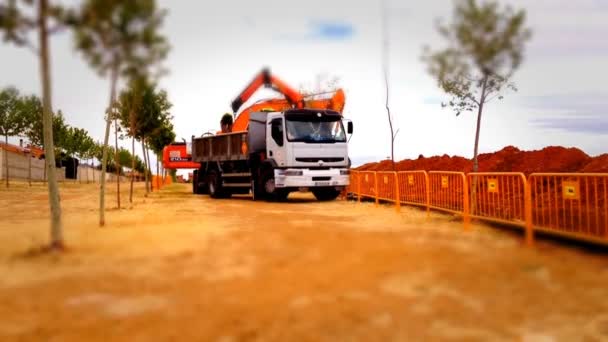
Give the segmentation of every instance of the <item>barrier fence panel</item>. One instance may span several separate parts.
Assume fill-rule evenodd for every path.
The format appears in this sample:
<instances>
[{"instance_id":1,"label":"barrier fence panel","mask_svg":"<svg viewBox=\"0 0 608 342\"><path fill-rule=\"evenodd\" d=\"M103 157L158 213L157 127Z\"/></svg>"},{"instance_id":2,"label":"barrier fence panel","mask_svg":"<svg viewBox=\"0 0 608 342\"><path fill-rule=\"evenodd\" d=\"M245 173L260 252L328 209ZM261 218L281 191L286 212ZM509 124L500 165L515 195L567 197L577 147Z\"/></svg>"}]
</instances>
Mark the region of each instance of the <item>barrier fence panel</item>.
<instances>
[{"instance_id":1,"label":"barrier fence panel","mask_svg":"<svg viewBox=\"0 0 608 342\"><path fill-rule=\"evenodd\" d=\"M531 221L534 229L581 239L604 243L608 243L608 174L552 173L533 173L529 178L531 213Z\"/></svg>"},{"instance_id":2,"label":"barrier fence panel","mask_svg":"<svg viewBox=\"0 0 608 342\"><path fill-rule=\"evenodd\" d=\"M379 200L382 200L392 202L397 202L396 185L397 177L395 172L376 172L377 182L377 186L378 192L377 196Z\"/></svg>"},{"instance_id":3,"label":"barrier fence panel","mask_svg":"<svg viewBox=\"0 0 608 342\"><path fill-rule=\"evenodd\" d=\"M470 216L473 217L496 222L512 224L525 227L526 221L526 213L525 211L527 182L524 173L516 173L508 172L506 173L469 173L467 176L467 182L469 186L470 212Z\"/></svg>"},{"instance_id":4,"label":"barrier fence panel","mask_svg":"<svg viewBox=\"0 0 608 342\"><path fill-rule=\"evenodd\" d=\"M372 171L364 171L359 173L359 180L358 178L359 185L359 198L376 198L376 186L375 181L376 177L376 173Z\"/></svg>"},{"instance_id":5,"label":"barrier fence panel","mask_svg":"<svg viewBox=\"0 0 608 342\"><path fill-rule=\"evenodd\" d=\"M349 176L349 184L346 188L346 195L353 194L357 194L357 189L359 172L357 171L352 171L351 169Z\"/></svg>"},{"instance_id":6,"label":"barrier fence panel","mask_svg":"<svg viewBox=\"0 0 608 342\"><path fill-rule=\"evenodd\" d=\"M465 198L468 194L466 185L466 177L464 173L460 172L451 172L431 171L429 174L429 203L431 208L459 214L463 214L467 208L465 208Z\"/></svg>"},{"instance_id":7,"label":"barrier fence panel","mask_svg":"<svg viewBox=\"0 0 608 342\"><path fill-rule=\"evenodd\" d=\"M429 207L429 189L428 174L424 171L402 171L397 173L399 189L400 203L407 204L419 205Z\"/></svg>"}]
</instances>

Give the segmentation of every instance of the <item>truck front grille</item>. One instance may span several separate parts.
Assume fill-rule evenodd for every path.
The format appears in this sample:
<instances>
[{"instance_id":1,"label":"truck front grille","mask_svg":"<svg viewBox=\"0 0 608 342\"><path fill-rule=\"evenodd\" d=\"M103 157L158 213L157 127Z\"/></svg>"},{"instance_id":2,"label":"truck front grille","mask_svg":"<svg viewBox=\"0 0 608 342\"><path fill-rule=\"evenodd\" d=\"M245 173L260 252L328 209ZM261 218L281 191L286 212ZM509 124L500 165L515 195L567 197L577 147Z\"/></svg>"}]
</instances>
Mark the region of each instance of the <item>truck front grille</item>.
<instances>
[{"instance_id":1,"label":"truck front grille","mask_svg":"<svg viewBox=\"0 0 608 342\"><path fill-rule=\"evenodd\" d=\"M318 176L316 177L312 177L312 180L315 181L328 181L332 178L329 176Z\"/></svg>"},{"instance_id":2,"label":"truck front grille","mask_svg":"<svg viewBox=\"0 0 608 342\"><path fill-rule=\"evenodd\" d=\"M322 158L296 158L296 161L301 162L316 163L320 161L325 162L339 162L344 161L344 158L336 157L324 157Z\"/></svg>"}]
</instances>

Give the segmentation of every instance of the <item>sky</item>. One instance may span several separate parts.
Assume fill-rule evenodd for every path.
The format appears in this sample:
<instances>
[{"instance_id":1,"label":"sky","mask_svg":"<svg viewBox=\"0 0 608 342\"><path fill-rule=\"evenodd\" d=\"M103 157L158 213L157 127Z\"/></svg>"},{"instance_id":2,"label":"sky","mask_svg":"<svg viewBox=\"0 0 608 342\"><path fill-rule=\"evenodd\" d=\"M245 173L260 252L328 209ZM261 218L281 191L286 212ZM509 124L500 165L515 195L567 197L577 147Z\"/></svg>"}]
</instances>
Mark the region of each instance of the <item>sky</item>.
<instances>
[{"instance_id":1,"label":"sky","mask_svg":"<svg viewBox=\"0 0 608 342\"><path fill-rule=\"evenodd\" d=\"M386 158L390 153L390 136L385 105L386 92L382 71L383 49L382 1L307 0L295 2L270 0L244 1L230 0L212 1L159 0L160 6L169 10L162 30L173 48L163 65L171 72L160 80L160 87L168 91L178 140L218 129L221 115L230 111L230 102L263 67L269 67L272 73L295 87L315 88L318 80L337 78L346 95L345 117L354 121L354 133L349 144L349 151L354 165ZM608 38L608 0L511 0L498 3L526 9L527 23L533 34L525 49L524 61L514 77L518 92L506 92L503 100L489 103L484 109L479 147L480 153L496 151L508 145L530 150L556 145L579 148L592 156L608 152ZM458 117L440 104L448 98L438 87L421 60L423 45L436 49L446 46L434 27L438 19L449 21L452 11L451 2L443 0L411 1L387 0L387 21L389 84L389 103L399 132L395 141L395 159L416 158L420 155L460 155L472 159L476 116L469 112ZM103 113L109 99L110 81L96 74L73 48L73 39L69 31L54 35L51 41L51 59L54 109L61 109L70 125L87 129L96 140L102 140L104 128ZM41 94L38 63L31 51L10 45L0 44L0 87L15 86L24 93ZM257 93L251 101L277 95L267 89ZM129 141L122 141L123 147L130 147Z\"/></svg>"}]
</instances>

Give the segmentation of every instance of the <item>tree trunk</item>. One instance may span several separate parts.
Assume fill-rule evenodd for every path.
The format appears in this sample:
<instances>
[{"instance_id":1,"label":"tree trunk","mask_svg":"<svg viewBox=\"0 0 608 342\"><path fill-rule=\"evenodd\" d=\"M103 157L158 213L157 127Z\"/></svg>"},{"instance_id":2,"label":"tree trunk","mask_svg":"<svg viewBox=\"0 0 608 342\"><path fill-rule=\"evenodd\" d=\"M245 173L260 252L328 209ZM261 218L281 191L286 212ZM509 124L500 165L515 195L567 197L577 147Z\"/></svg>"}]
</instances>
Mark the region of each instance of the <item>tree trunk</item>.
<instances>
[{"instance_id":1,"label":"tree trunk","mask_svg":"<svg viewBox=\"0 0 608 342\"><path fill-rule=\"evenodd\" d=\"M389 104L389 57L388 52L389 46L388 33L387 26L388 28L387 13L386 4L384 0L383 0L382 7L383 40L383 70L385 83L386 95L385 107L387 112L388 119L390 131L391 145L391 162L393 171L395 171L394 150L394 144L395 136Z\"/></svg>"},{"instance_id":2,"label":"tree trunk","mask_svg":"<svg viewBox=\"0 0 608 342\"><path fill-rule=\"evenodd\" d=\"M74 175L76 178L77 181L78 179L78 178L76 170L76 160L72 155L73 163L73 169Z\"/></svg>"},{"instance_id":3,"label":"tree trunk","mask_svg":"<svg viewBox=\"0 0 608 342\"><path fill-rule=\"evenodd\" d=\"M477 121L475 141L474 150L474 159L473 172L478 172L478 147L480 132L482 113L483 107L485 99L488 75L485 75L483 81L482 91L479 103Z\"/></svg>"},{"instance_id":4,"label":"tree trunk","mask_svg":"<svg viewBox=\"0 0 608 342\"><path fill-rule=\"evenodd\" d=\"M114 119L115 129L115 162L117 181L117 205L119 210L121 208L120 195L120 170L121 168L119 158L118 137L118 124L117 119Z\"/></svg>"},{"instance_id":5,"label":"tree trunk","mask_svg":"<svg viewBox=\"0 0 608 342\"><path fill-rule=\"evenodd\" d=\"M41 67L43 98L43 135L45 154L45 164L48 171L48 184L49 200L51 215L51 248L55 249L59 249L63 247L62 221L61 214L60 198L55 166L54 144L53 140L52 119L50 61L50 55L48 45L48 38L46 18L48 14L48 7L47 0L39 0L38 22L40 46L39 56Z\"/></svg>"},{"instance_id":6,"label":"tree trunk","mask_svg":"<svg viewBox=\"0 0 608 342\"><path fill-rule=\"evenodd\" d=\"M150 172L150 175L152 175L151 170L152 172L152 167L150 158L149 153L149 148L147 147L146 146L145 151L146 157ZM149 179L150 183L150 192L153 192L152 179Z\"/></svg>"},{"instance_id":7,"label":"tree trunk","mask_svg":"<svg viewBox=\"0 0 608 342\"><path fill-rule=\"evenodd\" d=\"M129 202L132 203L133 193L134 180L135 164L135 151L134 153L135 145L135 139L136 138L132 137L132 153L131 172L130 183L129 198Z\"/></svg>"},{"instance_id":8,"label":"tree trunk","mask_svg":"<svg viewBox=\"0 0 608 342\"><path fill-rule=\"evenodd\" d=\"M111 115L115 98L115 94L116 86L118 75L118 63L116 63L112 69L111 79L110 100L107 112L106 124L103 149L102 156L101 175L100 184L100 196L99 225L104 227L105 223L105 188L106 178L105 180L108 155L108 144L109 140L110 128L112 118Z\"/></svg>"},{"instance_id":9,"label":"tree trunk","mask_svg":"<svg viewBox=\"0 0 608 342\"><path fill-rule=\"evenodd\" d=\"M148 171L149 169L145 151L145 141L144 143L145 137L142 137L142 151L144 162L144 177L146 194L150 192L148 182Z\"/></svg>"},{"instance_id":10,"label":"tree trunk","mask_svg":"<svg viewBox=\"0 0 608 342\"><path fill-rule=\"evenodd\" d=\"M480 132L482 114L484 102L485 102L486 90L488 76L486 75L483 80L482 91L479 102L477 121L476 128L476 132L474 149L473 166L473 172L478 172L478 147ZM475 175L473 178L471 194L470 209L471 214L477 214L477 202L476 197L478 180Z\"/></svg>"},{"instance_id":11,"label":"tree trunk","mask_svg":"<svg viewBox=\"0 0 608 342\"><path fill-rule=\"evenodd\" d=\"M158 155L156 155L156 161L157 177L157 189L160 189L161 183L159 177L160 179L160 168L159 166Z\"/></svg>"},{"instance_id":12,"label":"tree trunk","mask_svg":"<svg viewBox=\"0 0 608 342\"><path fill-rule=\"evenodd\" d=\"M5 168L6 172L5 171L6 181L5 179L6 184L6 188L9 188L9 172L8 153L8 149L7 151L8 145L8 135L5 135L5 146L6 148L4 150Z\"/></svg>"}]
</instances>

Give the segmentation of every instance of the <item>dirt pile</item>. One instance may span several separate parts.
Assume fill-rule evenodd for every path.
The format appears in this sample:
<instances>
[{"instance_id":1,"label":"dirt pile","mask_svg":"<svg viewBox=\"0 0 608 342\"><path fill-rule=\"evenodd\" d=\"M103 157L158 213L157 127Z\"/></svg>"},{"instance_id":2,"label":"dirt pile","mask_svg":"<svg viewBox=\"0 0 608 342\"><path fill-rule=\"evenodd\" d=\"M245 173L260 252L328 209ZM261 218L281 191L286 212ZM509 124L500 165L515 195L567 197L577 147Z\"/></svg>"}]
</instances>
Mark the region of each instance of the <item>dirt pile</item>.
<instances>
[{"instance_id":1,"label":"dirt pile","mask_svg":"<svg viewBox=\"0 0 608 342\"><path fill-rule=\"evenodd\" d=\"M608 173L608 154L602 154L602 155L595 157L580 170L582 172L593 172Z\"/></svg>"},{"instance_id":2,"label":"dirt pile","mask_svg":"<svg viewBox=\"0 0 608 342\"><path fill-rule=\"evenodd\" d=\"M526 174L537 172L608 172L608 153L593 158L577 148L567 148L560 146L552 146L546 147L541 150L523 151L513 146L507 146L501 150L493 153L480 154L478 158L480 172L522 172ZM396 171L421 170L427 170L471 172L473 168L473 161L463 157L445 155L441 156L425 157L421 155L416 159L407 159L395 163ZM367 163L356 170L369 171L392 171L392 164L388 159L377 163Z\"/></svg>"}]
</instances>

